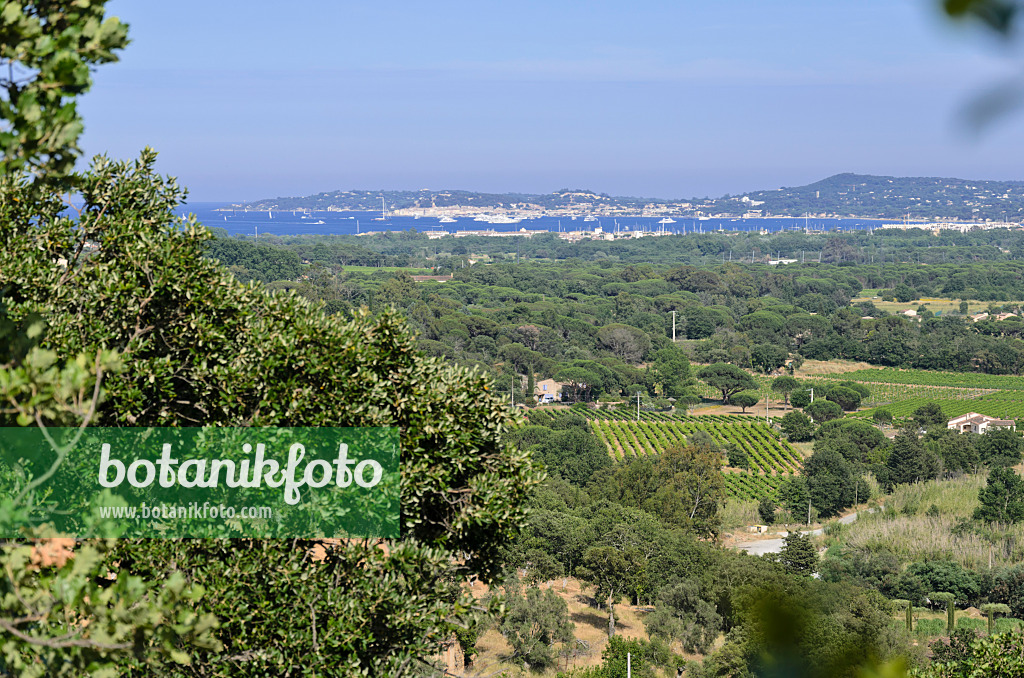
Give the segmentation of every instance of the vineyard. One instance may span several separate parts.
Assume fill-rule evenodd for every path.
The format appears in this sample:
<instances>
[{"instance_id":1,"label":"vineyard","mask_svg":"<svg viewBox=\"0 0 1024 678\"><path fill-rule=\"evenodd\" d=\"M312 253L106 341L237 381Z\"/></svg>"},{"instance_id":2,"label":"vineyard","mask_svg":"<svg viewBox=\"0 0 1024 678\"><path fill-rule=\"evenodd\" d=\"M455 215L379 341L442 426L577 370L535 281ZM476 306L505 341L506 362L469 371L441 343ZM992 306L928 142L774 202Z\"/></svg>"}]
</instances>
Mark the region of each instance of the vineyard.
<instances>
[{"instance_id":1,"label":"vineyard","mask_svg":"<svg viewBox=\"0 0 1024 678\"><path fill-rule=\"evenodd\" d=\"M737 415L689 415L672 412L641 411L639 415L639 421L644 422L733 422L737 420ZM637 421L637 410L625 407L614 409L607 409L589 410L582 414L592 421Z\"/></svg>"},{"instance_id":2,"label":"vineyard","mask_svg":"<svg viewBox=\"0 0 1024 678\"><path fill-rule=\"evenodd\" d=\"M802 461L798 452L787 442L780 439L758 418L733 415L713 415L691 416L668 412L641 412L638 422L636 410L625 407L614 409L595 409L579 407L572 409L534 411L556 419L577 415L587 418L593 431L616 459L655 456L671 446L686 444L687 438L697 431L704 431L719 445L734 445L746 452L751 470L741 472L723 471L728 496L746 499L757 499L774 492L787 475L801 472Z\"/></svg>"},{"instance_id":3,"label":"vineyard","mask_svg":"<svg viewBox=\"0 0 1024 678\"><path fill-rule=\"evenodd\" d=\"M915 399L952 400L971 400L986 395L996 393L993 389L911 384L889 383L872 382L867 384L872 394L863 402L863 406L878 406L883 404Z\"/></svg>"},{"instance_id":4,"label":"vineyard","mask_svg":"<svg viewBox=\"0 0 1024 678\"><path fill-rule=\"evenodd\" d=\"M787 476L783 475L763 475L746 472L724 472L723 476L728 496L744 501L751 500L758 500L765 496L773 494L777 491L782 482Z\"/></svg>"},{"instance_id":5,"label":"vineyard","mask_svg":"<svg viewBox=\"0 0 1024 678\"><path fill-rule=\"evenodd\" d=\"M908 417L917 409L928 402L934 402L940 405L946 417L951 418L971 412L1007 419L1024 420L1024 391L998 391L971 400L949 399L922 397L903 400L884 406L895 418ZM857 412L855 416L871 416L875 409Z\"/></svg>"},{"instance_id":6,"label":"vineyard","mask_svg":"<svg viewBox=\"0 0 1024 678\"><path fill-rule=\"evenodd\" d=\"M577 405L569 409L548 409L542 408L535 411L544 413L555 419L576 415L582 416L591 421L637 421L637 410L626 406L615 408L604 408L594 409L584 406ZM647 411L641 410L639 416L639 422L714 422L725 423L751 420L750 416L744 417L740 415L688 415L676 412Z\"/></svg>"},{"instance_id":7,"label":"vineyard","mask_svg":"<svg viewBox=\"0 0 1024 678\"><path fill-rule=\"evenodd\" d=\"M840 375L842 379L866 383L901 384L910 385L955 387L973 389L1006 390L1024 390L1024 377L1008 375L994 375L978 373L960 373L919 370L905 370L893 368L879 368L852 371Z\"/></svg>"},{"instance_id":8,"label":"vineyard","mask_svg":"<svg viewBox=\"0 0 1024 678\"><path fill-rule=\"evenodd\" d=\"M597 420L590 422L595 432L615 458L656 455L673 444L685 444L686 438L698 430L706 431L718 444L734 444L747 453L752 467L764 473L796 472L801 466L800 456L787 442L780 440L762 423L738 422L734 417L732 423L700 421L651 423L647 422Z\"/></svg>"}]
</instances>

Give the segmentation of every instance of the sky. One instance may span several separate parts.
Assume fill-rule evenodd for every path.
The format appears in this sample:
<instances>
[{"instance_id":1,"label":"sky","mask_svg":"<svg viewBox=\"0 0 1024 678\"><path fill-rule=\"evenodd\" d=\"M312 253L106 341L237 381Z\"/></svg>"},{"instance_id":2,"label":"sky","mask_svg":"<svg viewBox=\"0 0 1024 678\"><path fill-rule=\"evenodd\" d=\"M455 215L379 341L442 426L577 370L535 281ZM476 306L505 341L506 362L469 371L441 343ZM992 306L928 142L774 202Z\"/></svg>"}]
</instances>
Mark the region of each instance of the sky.
<instances>
[{"instance_id":1,"label":"sky","mask_svg":"<svg viewBox=\"0 0 1024 678\"><path fill-rule=\"evenodd\" d=\"M764 0L631 2L502 0L497 2L307 0L301 3L270 2L111 0L107 10L129 24L130 44L115 63L97 68L92 89L79 103L87 128L81 144L87 156L135 157L145 145L159 151L158 169L190 188L190 201L237 201L350 189L385 190L451 189L541 193L581 187L608 194L670 198L700 197L801 185L841 172L895 175L1024 180L1024 107L978 132L964 123L964 109L987 91L1024 74L1024 49L941 17L937 0Z\"/></svg>"}]
</instances>

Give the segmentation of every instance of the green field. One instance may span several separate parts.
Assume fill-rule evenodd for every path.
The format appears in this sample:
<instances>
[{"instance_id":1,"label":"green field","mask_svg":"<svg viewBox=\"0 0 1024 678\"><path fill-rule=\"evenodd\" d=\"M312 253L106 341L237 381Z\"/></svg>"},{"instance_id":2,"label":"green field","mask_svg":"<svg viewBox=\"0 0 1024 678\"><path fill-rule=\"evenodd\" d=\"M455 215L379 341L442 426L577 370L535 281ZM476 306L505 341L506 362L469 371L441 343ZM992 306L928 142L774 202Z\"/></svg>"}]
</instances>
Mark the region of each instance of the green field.
<instances>
[{"instance_id":1,"label":"green field","mask_svg":"<svg viewBox=\"0 0 1024 678\"><path fill-rule=\"evenodd\" d=\"M971 412L1007 419L1024 420L1024 391L999 391L970 400L960 400L923 397L898 401L880 407L892 413L894 417L909 417L916 409L929 402L938 403L946 416L950 418ZM859 411L852 416L870 417L877 408Z\"/></svg>"},{"instance_id":2,"label":"green field","mask_svg":"<svg viewBox=\"0 0 1024 678\"><path fill-rule=\"evenodd\" d=\"M936 371L888 368L877 368L852 371L836 376L841 379L866 383L878 383L983 389L1004 390L1024 390L1024 377L1008 375L994 375L979 373L941 372Z\"/></svg>"},{"instance_id":3,"label":"green field","mask_svg":"<svg viewBox=\"0 0 1024 678\"><path fill-rule=\"evenodd\" d=\"M787 477L783 475L767 475L745 472L724 472L723 476L725 483L727 495L740 500L759 500L765 496L775 493L782 482Z\"/></svg>"},{"instance_id":4,"label":"green field","mask_svg":"<svg viewBox=\"0 0 1024 678\"><path fill-rule=\"evenodd\" d=\"M590 423L594 431L608 447L610 453L616 458L648 456L660 454L667 447L678 444L685 444L686 438L698 430L706 432L720 445L735 444L747 453L752 466L765 473L794 472L801 467L800 456L789 443L778 438L763 423L746 421L733 416L733 422L692 421L688 422L647 422L595 420Z\"/></svg>"},{"instance_id":5,"label":"green field","mask_svg":"<svg viewBox=\"0 0 1024 678\"><path fill-rule=\"evenodd\" d=\"M381 266L383 267L369 266L364 266L346 265L342 268L345 272L358 273L391 272L404 272L410 275L435 275L435 272L428 268L417 268L395 267Z\"/></svg>"}]
</instances>

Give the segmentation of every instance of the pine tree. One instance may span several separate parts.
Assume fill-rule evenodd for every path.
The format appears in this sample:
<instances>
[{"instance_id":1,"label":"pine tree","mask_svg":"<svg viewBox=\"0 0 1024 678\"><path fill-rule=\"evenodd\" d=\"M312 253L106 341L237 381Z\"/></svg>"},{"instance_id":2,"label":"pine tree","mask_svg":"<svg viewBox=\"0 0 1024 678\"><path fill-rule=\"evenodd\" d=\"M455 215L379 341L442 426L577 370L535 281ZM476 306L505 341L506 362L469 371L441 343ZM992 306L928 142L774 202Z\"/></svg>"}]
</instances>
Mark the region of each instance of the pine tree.
<instances>
[{"instance_id":1,"label":"pine tree","mask_svg":"<svg viewBox=\"0 0 1024 678\"><path fill-rule=\"evenodd\" d=\"M792 573L810 575L816 571L818 560L817 550L813 544L810 536L795 531L789 533L784 540L784 545L779 558L786 570Z\"/></svg>"},{"instance_id":2,"label":"pine tree","mask_svg":"<svg viewBox=\"0 0 1024 678\"><path fill-rule=\"evenodd\" d=\"M991 470L986 487L979 490L979 498L980 504L975 510L974 519L1002 523L1013 523L1024 520L1024 482L1012 468L1000 467Z\"/></svg>"}]
</instances>

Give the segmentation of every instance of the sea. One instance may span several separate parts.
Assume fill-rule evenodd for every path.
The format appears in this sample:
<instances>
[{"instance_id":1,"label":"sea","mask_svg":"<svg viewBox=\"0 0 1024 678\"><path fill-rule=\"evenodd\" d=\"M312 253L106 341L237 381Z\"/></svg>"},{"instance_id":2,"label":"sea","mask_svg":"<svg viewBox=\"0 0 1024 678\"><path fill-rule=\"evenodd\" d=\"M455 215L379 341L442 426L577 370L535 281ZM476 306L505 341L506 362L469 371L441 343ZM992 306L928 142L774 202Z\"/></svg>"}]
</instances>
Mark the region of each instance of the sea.
<instances>
[{"instance_id":1,"label":"sea","mask_svg":"<svg viewBox=\"0 0 1024 678\"><path fill-rule=\"evenodd\" d=\"M225 229L229 234L237 236L276 235L280 236L357 234L370 232L414 230L418 232L441 231L453 232L473 230L516 231L523 229L531 231L541 230L553 232L588 231L601 227L605 232L624 231L654 231L663 229L669 233L690 234L737 231L800 232L807 230L820 232L853 231L879 227L884 221L867 219L800 218L714 218L700 219L673 217L674 223L665 224L659 223L664 217L600 217L593 221L585 221L583 217L575 218L547 216L523 220L514 224L493 224L466 217L456 218L455 223L441 223L438 218L391 216L382 221L380 212L345 211L254 211L232 210L229 204L213 202L197 202L181 205L181 214L193 213L207 227Z\"/></svg>"}]
</instances>

